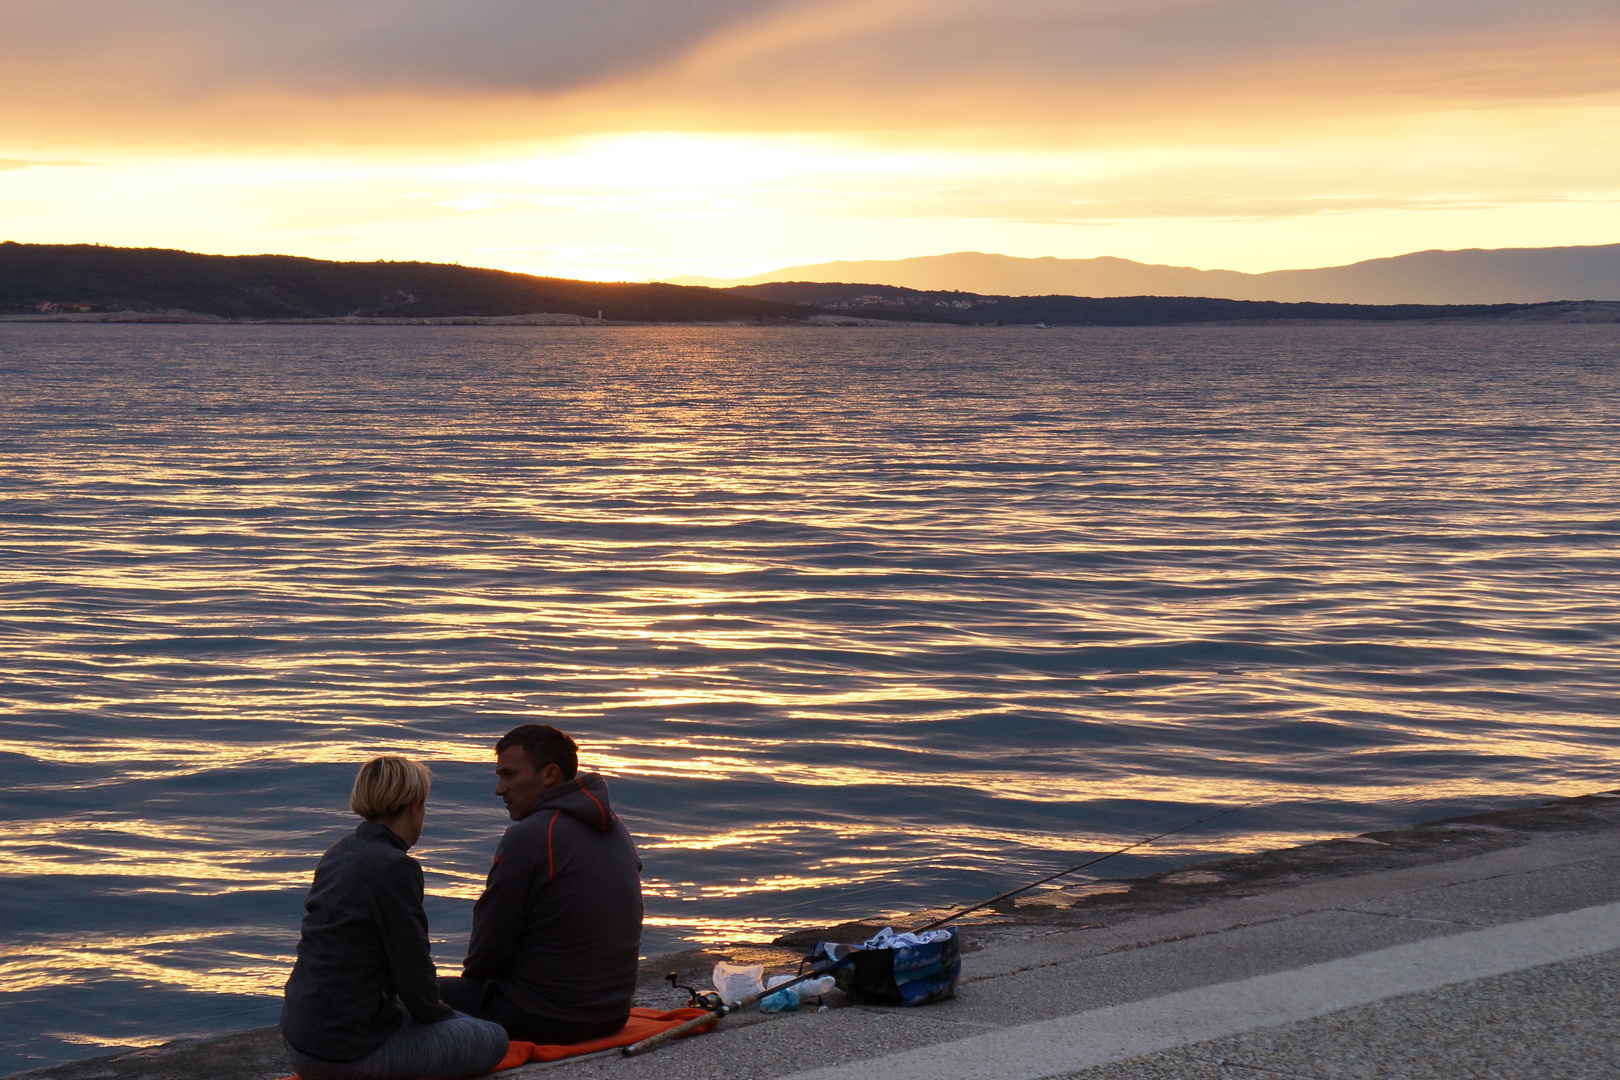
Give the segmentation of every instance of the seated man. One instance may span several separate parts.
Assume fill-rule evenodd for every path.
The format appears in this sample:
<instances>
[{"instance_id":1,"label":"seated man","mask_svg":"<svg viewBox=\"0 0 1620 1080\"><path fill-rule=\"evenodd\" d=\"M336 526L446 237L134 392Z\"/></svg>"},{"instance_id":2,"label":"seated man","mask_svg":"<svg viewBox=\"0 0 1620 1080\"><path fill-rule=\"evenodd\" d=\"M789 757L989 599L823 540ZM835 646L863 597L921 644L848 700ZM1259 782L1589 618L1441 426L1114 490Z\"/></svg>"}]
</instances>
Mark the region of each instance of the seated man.
<instances>
[{"instance_id":1,"label":"seated man","mask_svg":"<svg viewBox=\"0 0 1620 1080\"><path fill-rule=\"evenodd\" d=\"M512 1039L553 1045L578 1042L617 1033L627 1021L637 981L643 909L639 878L642 865L629 834L612 809L605 781L594 773L577 774L577 747L568 735L548 725L522 725L497 742L496 794L502 797L513 821L498 845L484 892L473 908L473 925L462 977L438 979L442 1000L466 1014L501 1023Z\"/></svg>"}]
</instances>

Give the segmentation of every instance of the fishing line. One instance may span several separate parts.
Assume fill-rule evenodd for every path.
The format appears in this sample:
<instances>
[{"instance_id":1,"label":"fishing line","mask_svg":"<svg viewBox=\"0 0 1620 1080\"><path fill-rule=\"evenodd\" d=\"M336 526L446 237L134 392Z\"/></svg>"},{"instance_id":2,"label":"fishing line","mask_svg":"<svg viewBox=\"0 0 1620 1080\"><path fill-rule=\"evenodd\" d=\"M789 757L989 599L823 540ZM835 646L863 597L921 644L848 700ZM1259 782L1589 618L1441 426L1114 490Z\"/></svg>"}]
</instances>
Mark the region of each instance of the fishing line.
<instances>
[{"instance_id":1,"label":"fishing line","mask_svg":"<svg viewBox=\"0 0 1620 1080\"><path fill-rule=\"evenodd\" d=\"M1109 852L1045 877L985 902L955 913L951 917L975 911L1060 877L1068 875L1112 857L1143 846L1254 804L1240 804L1219 811ZM830 899L841 900L893 889L895 883L885 880L877 880L861 887L837 892L835 898L817 895L774 907L771 911L742 918L751 922L767 922L779 914L811 907L826 905Z\"/></svg>"},{"instance_id":2,"label":"fishing line","mask_svg":"<svg viewBox=\"0 0 1620 1080\"><path fill-rule=\"evenodd\" d=\"M1254 804L1239 804L1202 817L1173 829L1151 836L1081 863L1045 876L1018 888L1000 894L978 904L956 910L947 915L917 927L909 932L918 933L932 929L971 913L987 908L1044 884L1091 866L1118 855L1152 843L1165 837L1181 832Z\"/></svg>"}]
</instances>

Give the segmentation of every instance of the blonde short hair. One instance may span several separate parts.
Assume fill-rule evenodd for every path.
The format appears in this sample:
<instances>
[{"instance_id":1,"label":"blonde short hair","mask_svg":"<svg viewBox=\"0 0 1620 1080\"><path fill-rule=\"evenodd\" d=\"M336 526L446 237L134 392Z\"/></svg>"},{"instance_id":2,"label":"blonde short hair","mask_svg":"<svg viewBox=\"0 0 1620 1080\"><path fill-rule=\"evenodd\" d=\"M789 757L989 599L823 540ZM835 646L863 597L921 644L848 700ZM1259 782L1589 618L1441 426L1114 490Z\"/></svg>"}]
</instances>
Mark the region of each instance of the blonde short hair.
<instances>
[{"instance_id":1,"label":"blonde short hair","mask_svg":"<svg viewBox=\"0 0 1620 1080\"><path fill-rule=\"evenodd\" d=\"M359 769L351 794L350 807L358 815L372 821L390 817L402 810L426 802L431 786L431 773L425 765L399 756L381 756L368 761Z\"/></svg>"}]
</instances>

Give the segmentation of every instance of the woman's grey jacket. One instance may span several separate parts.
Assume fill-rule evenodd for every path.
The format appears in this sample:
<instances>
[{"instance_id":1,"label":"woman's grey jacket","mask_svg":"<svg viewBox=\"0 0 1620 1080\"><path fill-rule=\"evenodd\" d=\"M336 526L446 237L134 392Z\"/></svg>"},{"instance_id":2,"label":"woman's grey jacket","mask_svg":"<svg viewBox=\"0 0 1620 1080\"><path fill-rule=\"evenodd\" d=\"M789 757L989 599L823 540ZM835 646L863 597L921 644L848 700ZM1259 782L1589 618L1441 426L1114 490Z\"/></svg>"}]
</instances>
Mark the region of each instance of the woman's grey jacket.
<instances>
[{"instance_id":1,"label":"woman's grey jacket","mask_svg":"<svg viewBox=\"0 0 1620 1080\"><path fill-rule=\"evenodd\" d=\"M332 846L318 863L306 901L296 962L286 986L280 1024L285 1041L305 1056L335 1063L357 1060L386 1042L401 1027L406 1009L417 1022L432 1023L454 1015L438 996L423 900L423 875L419 864L407 854L407 844L385 827L368 821Z\"/></svg>"}]
</instances>

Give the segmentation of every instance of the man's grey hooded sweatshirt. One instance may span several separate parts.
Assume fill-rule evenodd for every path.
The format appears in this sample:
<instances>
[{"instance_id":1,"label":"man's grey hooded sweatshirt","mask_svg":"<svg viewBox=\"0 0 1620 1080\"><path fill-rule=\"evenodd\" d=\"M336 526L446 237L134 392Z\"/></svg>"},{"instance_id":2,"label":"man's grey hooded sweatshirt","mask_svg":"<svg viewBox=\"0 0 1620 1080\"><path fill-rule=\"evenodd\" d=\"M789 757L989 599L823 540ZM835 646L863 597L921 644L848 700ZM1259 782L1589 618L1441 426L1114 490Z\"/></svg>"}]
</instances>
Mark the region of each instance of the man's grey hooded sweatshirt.
<instances>
[{"instance_id":1,"label":"man's grey hooded sweatshirt","mask_svg":"<svg viewBox=\"0 0 1620 1080\"><path fill-rule=\"evenodd\" d=\"M644 910L639 879L642 866L630 835L611 807L607 785L597 773L583 773L541 792L526 817L508 828L498 846L484 891L473 910L473 925L463 972L467 978L493 980L509 1001L535 1016L582 1024L604 1023L628 1017L637 982L639 948Z\"/></svg>"}]
</instances>

